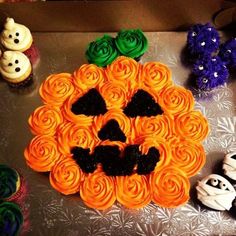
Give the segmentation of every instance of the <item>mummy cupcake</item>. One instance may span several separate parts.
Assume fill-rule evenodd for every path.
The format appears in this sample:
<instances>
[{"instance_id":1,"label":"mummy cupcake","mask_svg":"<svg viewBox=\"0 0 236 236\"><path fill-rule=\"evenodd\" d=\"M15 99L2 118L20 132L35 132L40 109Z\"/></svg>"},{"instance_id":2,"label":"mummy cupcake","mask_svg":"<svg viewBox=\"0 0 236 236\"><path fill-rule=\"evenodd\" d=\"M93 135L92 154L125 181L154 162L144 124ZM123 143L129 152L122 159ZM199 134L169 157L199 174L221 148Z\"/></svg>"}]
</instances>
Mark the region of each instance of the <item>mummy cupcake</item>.
<instances>
[{"instance_id":1,"label":"mummy cupcake","mask_svg":"<svg viewBox=\"0 0 236 236\"><path fill-rule=\"evenodd\" d=\"M205 205L213 209L222 211L227 210L228 210L232 207L232 203L236 196L236 193L234 188L230 183L230 182L223 177L219 175L215 174L211 174L203 179L203 180L199 181L197 187L196 186L197 192L197 198Z\"/></svg>"},{"instance_id":2,"label":"mummy cupcake","mask_svg":"<svg viewBox=\"0 0 236 236\"><path fill-rule=\"evenodd\" d=\"M223 162L223 166L224 174L230 178L234 180L236 180L236 152L231 152L233 153L228 153L225 157Z\"/></svg>"},{"instance_id":3,"label":"mummy cupcake","mask_svg":"<svg viewBox=\"0 0 236 236\"><path fill-rule=\"evenodd\" d=\"M0 56L0 72L2 76L10 85L14 86L25 85L32 77L32 67L30 62L27 56L21 52L15 51L6 51L1 55Z\"/></svg>"},{"instance_id":4,"label":"mummy cupcake","mask_svg":"<svg viewBox=\"0 0 236 236\"><path fill-rule=\"evenodd\" d=\"M19 51L24 53L30 60L32 64L35 64L38 60L38 51L36 47L34 46L33 41L32 35L29 29L25 26L21 24L16 23L13 18L7 18L5 23L4 28L1 34L0 40L3 46L8 50Z\"/></svg>"}]
</instances>

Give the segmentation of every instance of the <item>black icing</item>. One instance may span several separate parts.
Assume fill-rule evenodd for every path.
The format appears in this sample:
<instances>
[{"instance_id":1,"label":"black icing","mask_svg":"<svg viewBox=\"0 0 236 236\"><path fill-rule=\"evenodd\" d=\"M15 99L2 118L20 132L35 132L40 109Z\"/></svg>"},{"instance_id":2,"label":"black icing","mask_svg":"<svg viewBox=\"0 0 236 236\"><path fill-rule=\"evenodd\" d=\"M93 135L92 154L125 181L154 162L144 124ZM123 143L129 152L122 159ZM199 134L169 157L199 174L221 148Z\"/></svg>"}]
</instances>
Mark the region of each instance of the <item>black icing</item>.
<instances>
[{"instance_id":1,"label":"black icing","mask_svg":"<svg viewBox=\"0 0 236 236\"><path fill-rule=\"evenodd\" d=\"M163 113L163 112L160 106L155 101L153 97L147 92L143 90L138 90L134 95L131 100L124 109L124 113L129 117L146 116L148 117L153 116L159 115Z\"/></svg>"},{"instance_id":2,"label":"black icing","mask_svg":"<svg viewBox=\"0 0 236 236\"><path fill-rule=\"evenodd\" d=\"M94 116L104 114L107 112L106 105L106 104L103 98L100 94L96 89L90 89L87 93L78 99L72 106L71 111L76 115L83 114L89 116Z\"/></svg>"},{"instance_id":3,"label":"black icing","mask_svg":"<svg viewBox=\"0 0 236 236\"><path fill-rule=\"evenodd\" d=\"M233 159L236 160L236 155L234 155L230 157Z\"/></svg>"},{"instance_id":4,"label":"black icing","mask_svg":"<svg viewBox=\"0 0 236 236\"><path fill-rule=\"evenodd\" d=\"M73 157L76 161L76 162L85 173L93 173L96 168L98 163L102 164L103 171L109 176L124 176L133 174L135 166L137 165L137 173L141 175L146 174L144 175L148 174L155 169L156 164L159 160L160 155L158 150L154 147L150 148L147 155L142 155L139 149L139 145L132 145L126 146L122 154L118 146L113 146L107 145L105 146L97 146L94 150L94 154L89 154L90 149L84 149L80 147L76 147L71 150Z\"/></svg>"},{"instance_id":5,"label":"black icing","mask_svg":"<svg viewBox=\"0 0 236 236\"><path fill-rule=\"evenodd\" d=\"M98 137L102 140L106 140L117 141L125 142L126 141L126 137L122 130L120 129L119 124L116 120L112 119L106 123L98 133Z\"/></svg>"},{"instance_id":6,"label":"black icing","mask_svg":"<svg viewBox=\"0 0 236 236\"><path fill-rule=\"evenodd\" d=\"M218 179L218 184L215 186L210 182L214 179L210 179L205 183L215 188L221 189L220 184L223 183L219 180ZM225 190L229 190L227 187Z\"/></svg>"}]
</instances>

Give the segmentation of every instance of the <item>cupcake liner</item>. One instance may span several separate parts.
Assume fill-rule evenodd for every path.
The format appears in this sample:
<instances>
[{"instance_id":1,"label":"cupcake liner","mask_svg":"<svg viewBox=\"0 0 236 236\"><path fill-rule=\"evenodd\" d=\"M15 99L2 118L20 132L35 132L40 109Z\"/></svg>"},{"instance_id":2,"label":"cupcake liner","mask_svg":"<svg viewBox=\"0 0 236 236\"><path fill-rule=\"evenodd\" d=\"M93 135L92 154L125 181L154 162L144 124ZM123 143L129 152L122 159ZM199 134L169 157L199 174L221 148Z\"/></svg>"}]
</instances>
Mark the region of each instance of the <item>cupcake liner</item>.
<instances>
[{"instance_id":1,"label":"cupcake liner","mask_svg":"<svg viewBox=\"0 0 236 236\"><path fill-rule=\"evenodd\" d=\"M25 51L23 52L29 59L33 67L36 67L38 65L40 58L39 51L37 47L36 47L34 43L32 43L31 47Z\"/></svg>"}]
</instances>

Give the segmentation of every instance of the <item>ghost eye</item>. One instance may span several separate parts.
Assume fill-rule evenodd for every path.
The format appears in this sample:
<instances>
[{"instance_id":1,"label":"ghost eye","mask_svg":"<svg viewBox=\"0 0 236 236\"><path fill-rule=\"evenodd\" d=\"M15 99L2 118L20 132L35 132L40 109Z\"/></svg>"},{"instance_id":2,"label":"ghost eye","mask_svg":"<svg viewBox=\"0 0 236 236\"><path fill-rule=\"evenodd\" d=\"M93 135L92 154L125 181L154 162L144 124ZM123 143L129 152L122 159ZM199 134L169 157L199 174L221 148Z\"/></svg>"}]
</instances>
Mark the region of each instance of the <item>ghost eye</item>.
<instances>
[{"instance_id":1,"label":"ghost eye","mask_svg":"<svg viewBox=\"0 0 236 236\"><path fill-rule=\"evenodd\" d=\"M10 33L9 38L12 38L12 35Z\"/></svg>"},{"instance_id":2,"label":"ghost eye","mask_svg":"<svg viewBox=\"0 0 236 236\"><path fill-rule=\"evenodd\" d=\"M227 189L227 187L225 183L224 182L220 182L219 187L220 185L220 189L225 190Z\"/></svg>"},{"instance_id":3,"label":"ghost eye","mask_svg":"<svg viewBox=\"0 0 236 236\"><path fill-rule=\"evenodd\" d=\"M19 33L17 31L16 36L19 36Z\"/></svg>"},{"instance_id":4,"label":"ghost eye","mask_svg":"<svg viewBox=\"0 0 236 236\"><path fill-rule=\"evenodd\" d=\"M20 62L17 60L15 60L15 64L18 64Z\"/></svg>"},{"instance_id":5,"label":"ghost eye","mask_svg":"<svg viewBox=\"0 0 236 236\"><path fill-rule=\"evenodd\" d=\"M213 186L217 186L218 184L218 180L216 179L211 179L211 185Z\"/></svg>"},{"instance_id":6,"label":"ghost eye","mask_svg":"<svg viewBox=\"0 0 236 236\"><path fill-rule=\"evenodd\" d=\"M12 63L9 63L8 66L12 66Z\"/></svg>"}]
</instances>

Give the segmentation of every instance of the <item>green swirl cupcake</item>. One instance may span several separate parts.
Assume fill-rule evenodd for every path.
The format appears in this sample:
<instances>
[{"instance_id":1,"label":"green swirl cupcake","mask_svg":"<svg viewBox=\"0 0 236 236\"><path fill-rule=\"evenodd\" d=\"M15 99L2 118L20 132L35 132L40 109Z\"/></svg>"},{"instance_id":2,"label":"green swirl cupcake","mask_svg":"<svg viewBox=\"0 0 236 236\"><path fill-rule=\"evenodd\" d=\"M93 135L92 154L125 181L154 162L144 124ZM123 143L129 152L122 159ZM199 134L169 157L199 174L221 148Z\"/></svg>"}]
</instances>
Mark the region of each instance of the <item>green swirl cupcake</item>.
<instances>
[{"instance_id":1,"label":"green swirl cupcake","mask_svg":"<svg viewBox=\"0 0 236 236\"><path fill-rule=\"evenodd\" d=\"M115 45L114 40L111 36L107 35L105 35L101 38L99 38L89 44L86 53L86 57L89 63L96 64L97 66L104 67L112 63L119 55L119 53Z\"/></svg>"},{"instance_id":2,"label":"green swirl cupcake","mask_svg":"<svg viewBox=\"0 0 236 236\"><path fill-rule=\"evenodd\" d=\"M138 61L141 57L146 51L148 47L148 43L147 39L143 33L140 29L136 29L138 30L122 30L120 31L115 39L115 43L120 53L125 56L130 57Z\"/></svg>"},{"instance_id":3,"label":"green swirl cupcake","mask_svg":"<svg viewBox=\"0 0 236 236\"><path fill-rule=\"evenodd\" d=\"M15 236L19 234L21 227L23 223L23 216L19 207L17 204L10 202L2 202L4 203L0 203L0 235L7 236Z\"/></svg>"},{"instance_id":4,"label":"green swirl cupcake","mask_svg":"<svg viewBox=\"0 0 236 236\"><path fill-rule=\"evenodd\" d=\"M19 190L20 186L20 177L16 170L13 169L5 165L1 164L0 165L0 199L8 199L11 197Z\"/></svg>"}]
</instances>

